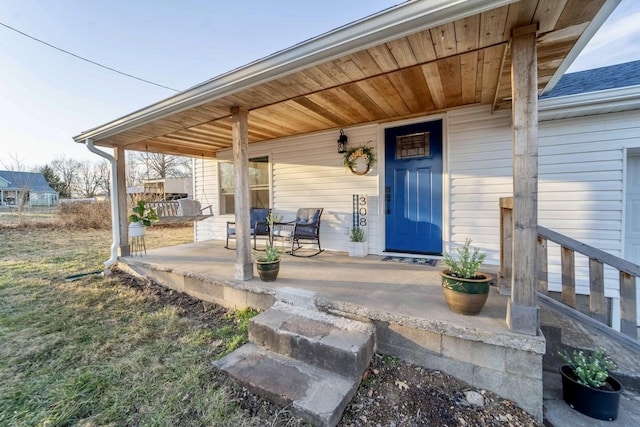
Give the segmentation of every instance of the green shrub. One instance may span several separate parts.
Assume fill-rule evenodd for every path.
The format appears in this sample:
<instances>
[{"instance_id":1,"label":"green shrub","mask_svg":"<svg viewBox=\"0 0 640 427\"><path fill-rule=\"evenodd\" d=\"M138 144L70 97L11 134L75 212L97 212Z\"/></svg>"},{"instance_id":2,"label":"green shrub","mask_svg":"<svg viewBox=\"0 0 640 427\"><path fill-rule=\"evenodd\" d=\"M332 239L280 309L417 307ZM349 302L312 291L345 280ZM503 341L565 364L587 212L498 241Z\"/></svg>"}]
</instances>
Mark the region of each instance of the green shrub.
<instances>
[{"instance_id":1,"label":"green shrub","mask_svg":"<svg viewBox=\"0 0 640 427\"><path fill-rule=\"evenodd\" d=\"M592 352L589 356L585 356L584 352L575 350L571 353L565 352L558 352L562 358L572 369L579 383L585 386L596 388L600 388L606 385L606 380L609 376L609 370L615 368L615 364L606 354L604 348L598 348Z\"/></svg>"},{"instance_id":2,"label":"green shrub","mask_svg":"<svg viewBox=\"0 0 640 427\"><path fill-rule=\"evenodd\" d=\"M351 229L350 240L352 242L364 242L365 233L364 230L358 227L356 227Z\"/></svg>"},{"instance_id":3,"label":"green shrub","mask_svg":"<svg viewBox=\"0 0 640 427\"><path fill-rule=\"evenodd\" d=\"M462 278L473 278L486 257L486 254L481 252L478 248L470 248L471 239L467 239L464 246L457 248L457 250L459 257L459 261L456 261L450 254L446 253L444 255L443 263L449 267L450 272L457 277Z\"/></svg>"}]
</instances>

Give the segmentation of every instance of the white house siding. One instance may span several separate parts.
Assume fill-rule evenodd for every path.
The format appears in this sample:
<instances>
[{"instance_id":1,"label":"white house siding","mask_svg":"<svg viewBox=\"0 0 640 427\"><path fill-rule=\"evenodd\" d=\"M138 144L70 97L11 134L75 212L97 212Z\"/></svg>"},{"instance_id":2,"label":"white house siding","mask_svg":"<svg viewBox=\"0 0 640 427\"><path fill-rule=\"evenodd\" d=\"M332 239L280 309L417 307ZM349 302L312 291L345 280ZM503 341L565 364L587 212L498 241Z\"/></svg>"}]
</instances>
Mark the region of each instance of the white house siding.
<instances>
[{"instance_id":1,"label":"white house siding","mask_svg":"<svg viewBox=\"0 0 640 427\"><path fill-rule=\"evenodd\" d=\"M539 133L539 171L540 175L539 192L539 220L540 224L617 256L621 256L622 243L623 171L624 146L632 142L634 129L637 134L639 126L632 118L635 114L623 113L614 113L541 122ZM588 261L585 257L576 255L576 285L578 293L589 293L588 270ZM550 286L555 290L560 290L561 272L558 245L549 245L552 256L549 267ZM605 294L612 297L619 297L617 271L605 268Z\"/></svg>"},{"instance_id":2,"label":"white house siding","mask_svg":"<svg viewBox=\"0 0 640 427\"><path fill-rule=\"evenodd\" d=\"M194 191L195 199L200 201L203 207L211 205L214 216L201 221L195 222L195 241L201 241L214 239L221 235L225 237L226 223L220 222L218 191L218 173L217 160L205 159L194 159Z\"/></svg>"},{"instance_id":3,"label":"white house siding","mask_svg":"<svg viewBox=\"0 0 640 427\"><path fill-rule=\"evenodd\" d=\"M449 179L444 178L445 191L449 191L450 209L449 215L450 231L450 251L456 246L464 244L467 238L472 239L472 246L480 247L487 252L486 263L497 265L499 261L500 238L499 198L512 195L512 138L510 124L510 112L500 111L491 114L488 105L450 111L447 116L448 141L447 150Z\"/></svg>"},{"instance_id":4,"label":"white house siding","mask_svg":"<svg viewBox=\"0 0 640 427\"><path fill-rule=\"evenodd\" d=\"M623 221L624 198L625 150L640 147L640 111L636 110L542 122L540 132L540 172L541 176L540 197L541 224L617 256L622 256L624 226ZM588 273L588 258L576 256L577 275L576 280L577 292L587 294L589 290ZM617 270L605 267L605 295L619 299L619 283ZM560 290L561 272L558 255L554 255L554 262L549 268L550 280L554 290ZM617 327L618 307L614 303L614 326ZM559 254L559 248L554 247L555 254Z\"/></svg>"},{"instance_id":5,"label":"white house siding","mask_svg":"<svg viewBox=\"0 0 640 427\"><path fill-rule=\"evenodd\" d=\"M330 250L346 251L348 246L348 231L351 226L352 202L352 194L367 194L369 198L369 225L367 230L370 252L374 253L378 252L378 189L377 166L366 176L356 176L347 171L342 164L343 155L337 153L337 142L339 131L327 131L307 135L253 144L249 145L249 157L258 157L268 155L272 171L271 184L271 203L277 214L282 215L284 221L293 220L298 208L309 207L324 207L321 226L321 241L323 248ZM215 203L217 215L197 225L196 240L217 239L225 239L226 221L233 220L233 215L219 215L217 199L217 160L205 161L205 181L202 187L198 184L202 179L200 170L196 171L196 195L202 202L201 193L205 187L210 201ZM368 125L344 129L351 147L367 144L372 147L377 147L377 125ZM218 154L219 160L232 160L232 154L230 150Z\"/></svg>"},{"instance_id":6,"label":"white house siding","mask_svg":"<svg viewBox=\"0 0 640 427\"><path fill-rule=\"evenodd\" d=\"M638 110L573 118L565 118L540 122L539 131L539 224L620 257L622 249L623 173L625 148L640 147L640 123ZM352 193L369 194L369 222L368 237L371 253L382 253L379 214L378 168L383 166L383 153L377 139L378 126L374 124L344 129L351 146L366 144L375 147L379 162L367 176L356 176L346 171L342 164L342 156L336 152L337 130L249 145L250 157L269 155L272 171L271 193L273 208L287 220L292 220L298 207L323 207L322 242L325 249L345 251L348 243L347 230L351 225ZM450 226L444 231L445 249L451 250L469 238L488 253L487 263L496 265L499 261L499 198L512 195L512 136L510 111L497 111L492 114L486 105L448 111L446 118L444 190L450 204L443 209ZM216 216L197 224L197 240L224 239L226 222L233 219L233 215L219 215L217 193L217 160L200 161L196 160L195 193L206 204L213 204ZM549 262L550 290L561 290L559 249L550 243ZM576 256L578 293L588 293L588 278L587 260ZM608 268L605 272L607 296L618 297L617 273ZM231 160L231 150L219 154L220 160Z\"/></svg>"},{"instance_id":7,"label":"white house siding","mask_svg":"<svg viewBox=\"0 0 640 427\"><path fill-rule=\"evenodd\" d=\"M539 224L620 257L622 248L622 229L624 148L640 147L640 114L637 110L540 122L539 130ZM499 259L499 197L512 195L512 161L510 115L509 111L498 111L491 115L487 107L480 106L448 112L448 161L450 209L450 239L453 246L463 244L466 238L472 238L476 245L488 251L487 263L497 264ZM549 264L550 289L560 291L561 285L559 248L550 243ZM588 260L576 255L578 293L588 293ZM618 297L617 271L605 269L606 296Z\"/></svg>"}]
</instances>

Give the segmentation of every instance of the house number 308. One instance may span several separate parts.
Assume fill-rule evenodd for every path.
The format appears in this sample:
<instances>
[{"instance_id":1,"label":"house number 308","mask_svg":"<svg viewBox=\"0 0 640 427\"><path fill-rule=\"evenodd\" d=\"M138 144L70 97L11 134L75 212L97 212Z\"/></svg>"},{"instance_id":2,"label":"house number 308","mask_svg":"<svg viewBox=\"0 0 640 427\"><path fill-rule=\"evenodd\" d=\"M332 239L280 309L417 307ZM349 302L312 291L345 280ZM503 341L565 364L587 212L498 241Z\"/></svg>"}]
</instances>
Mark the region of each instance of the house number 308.
<instances>
[{"instance_id":1,"label":"house number 308","mask_svg":"<svg viewBox=\"0 0 640 427\"><path fill-rule=\"evenodd\" d=\"M366 196L359 196L358 201L358 206L359 226L363 227L367 226L367 200Z\"/></svg>"}]
</instances>

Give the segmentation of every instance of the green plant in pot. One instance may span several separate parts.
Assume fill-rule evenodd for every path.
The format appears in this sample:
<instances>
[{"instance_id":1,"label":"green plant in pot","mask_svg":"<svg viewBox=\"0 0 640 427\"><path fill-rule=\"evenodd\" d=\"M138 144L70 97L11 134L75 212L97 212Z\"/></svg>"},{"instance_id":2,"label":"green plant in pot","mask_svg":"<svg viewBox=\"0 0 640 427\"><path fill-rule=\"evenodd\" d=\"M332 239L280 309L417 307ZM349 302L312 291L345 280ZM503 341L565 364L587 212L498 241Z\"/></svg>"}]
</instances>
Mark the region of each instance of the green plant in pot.
<instances>
[{"instance_id":1,"label":"green plant in pot","mask_svg":"<svg viewBox=\"0 0 640 427\"><path fill-rule=\"evenodd\" d=\"M139 237L145 235L145 226L151 226L153 222L158 221L158 217L157 213L154 209L147 206L145 200L139 200L133 208L132 207L133 214L129 215L128 219L130 223L129 226L129 237Z\"/></svg>"},{"instance_id":2,"label":"green plant in pot","mask_svg":"<svg viewBox=\"0 0 640 427\"><path fill-rule=\"evenodd\" d=\"M270 234L270 239L265 244L265 248L263 252L254 252L256 259L256 264L259 276L261 280L266 282L275 281L278 275L280 266L280 259L283 251L282 248L275 246L273 242L273 236L274 224L275 224L281 221L282 217L277 215L272 211L267 218L267 222L269 226Z\"/></svg>"},{"instance_id":3,"label":"green plant in pot","mask_svg":"<svg viewBox=\"0 0 640 427\"><path fill-rule=\"evenodd\" d=\"M365 239L365 232L363 228L357 227L351 228L350 236L350 240L348 250L349 256L362 257L368 255L368 245Z\"/></svg>"},{"instance_id":4,"label":"green plant in pot","mask_svg":"<svg viewBox=\"0 0 640 427\"><path fill-rule=\"evenodd\" d=\"M586 356L583 351L574 350L570 352L559 352L559 354L566 363L560 370L562 376L563 398L569 406L586 415L598 419L612 421L616 419L618 415L620 396L622 389L621 383L609 374L609 370L615 368L613 361L606 355L606 351L602 348L598 348Z\"/></svg>"},{"instance_id":5,"label":"green plant in pot","mask_svg":"<svg viewBox=\"0 0 640 427\"><path fill-rule=\"evenodd\" d=\"M467 315L475 315L481 311L488 297L490 283L493 278L488 274L478 271L487 255L476 248L471 248L471 240L467 239L464 246L457 248L458 258L457 260L448 253L444 254L443 263L449 268L441 272L443 293L450 310L456 313Z\"/></svg>"}]
</instances>

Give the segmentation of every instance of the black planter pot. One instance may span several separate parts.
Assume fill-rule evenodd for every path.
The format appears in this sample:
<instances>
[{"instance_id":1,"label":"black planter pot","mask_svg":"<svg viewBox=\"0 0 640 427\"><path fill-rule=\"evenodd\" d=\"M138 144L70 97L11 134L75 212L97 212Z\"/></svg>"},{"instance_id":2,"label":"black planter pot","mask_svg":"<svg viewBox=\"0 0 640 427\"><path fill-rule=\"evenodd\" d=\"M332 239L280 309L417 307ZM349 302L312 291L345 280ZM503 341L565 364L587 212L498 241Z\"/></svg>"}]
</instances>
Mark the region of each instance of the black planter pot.
<instances>
[{"instance_id":1,"label":"black planter pot","mask_svg":"<svg viewBox=\"0 0 640 427\"><path fill-rule=\"evenodd\" d=\"M588 387L578 383L575 378L572 367L565 365L561 367L563 391L563 398L569 406L590 417L602 420L612 421L617 418L622 387L620 383L614 378L609 376L606 381L613 390L605 390Z\"/></svg>"},{"instance_id":2,"label":"black planter pot","mask_svg":"<svg viewBox=\"0 0 640 427\"><path fill-rule=\"evenodd\" d=\"M275 281L277 277L279 272L280 260L276 261L270 262L264 262L256 261L257 270L260 277L262 281L268 282Z\"/></svg>"}]
</instances>

